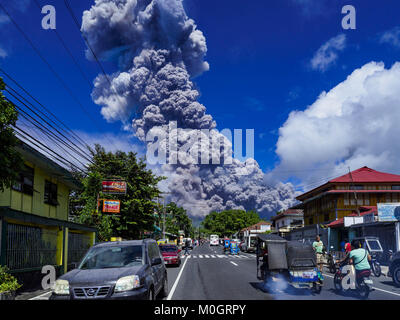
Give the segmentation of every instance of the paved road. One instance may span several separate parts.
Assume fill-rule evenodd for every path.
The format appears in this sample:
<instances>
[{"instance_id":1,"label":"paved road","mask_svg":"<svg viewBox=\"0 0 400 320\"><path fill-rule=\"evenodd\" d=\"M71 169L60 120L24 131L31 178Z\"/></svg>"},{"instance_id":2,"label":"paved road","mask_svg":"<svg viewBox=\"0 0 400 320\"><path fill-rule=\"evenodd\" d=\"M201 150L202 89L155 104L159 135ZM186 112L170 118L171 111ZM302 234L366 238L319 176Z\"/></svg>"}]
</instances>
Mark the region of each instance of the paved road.
<instances>
[{"instance_id":1,"label":"paved road","mask_svg":"<svg viewBox=\"0 0 400 320\"><path fill-rule=\"evenodd\" d=\"M176 287L174 291L170 293L169 299L174 300L186 300L190 299L203 300L227 300L231 299L246 300L267 300L271 299L284 300L306 300L315 299L332 300L359 299L355 294L340 295L334 290L333 279L333 275L329 273L324 274L325 277L324 286L320 294L313 293L308 290L297 290L289 288L285 290L277 290L270 292L264 288L261 282L256 278L256 263L254 254L241 253L239 256L222 255L222 246L214 247L205 246L195 248L187 259L179 269L169 271L170 291L174 280L177 279ZM372 277L375 289L370 295L370 300L400 300L400 288L396 288L389 277L382 276L379 278ZM178 272L182 272L178 280L177 278Z\"/></svg>"},{"instance_id":2,"label":"paved road","mask_svg":"<svg viewBox=\"0 0 400 320\"><path fill-rule=\"evenodd\" d=\"M189 256L183 257L181 267L168 267L168 277L169 295L167 299L174 300L269 300L273 299L280 300L306 300L315 299L332 300L359 299L355 294L341 295L335 292L333 284L333 274L325 273L324 286L320 294L312 293L308 290L300 290L290 289L270 292L264 288L256 276L256 263L254 254L241 253L237 256L223 255L221 246L213 247L205 245L194 249ZM370 295L369 300L390 300L395 299L400 300L400 288L395 287L390 279L382 275L379 279L372 277L375 289ZM38 293L17 297L21 299L47 300L51 293L39 292Z\"/></svg>"}]
</instances>

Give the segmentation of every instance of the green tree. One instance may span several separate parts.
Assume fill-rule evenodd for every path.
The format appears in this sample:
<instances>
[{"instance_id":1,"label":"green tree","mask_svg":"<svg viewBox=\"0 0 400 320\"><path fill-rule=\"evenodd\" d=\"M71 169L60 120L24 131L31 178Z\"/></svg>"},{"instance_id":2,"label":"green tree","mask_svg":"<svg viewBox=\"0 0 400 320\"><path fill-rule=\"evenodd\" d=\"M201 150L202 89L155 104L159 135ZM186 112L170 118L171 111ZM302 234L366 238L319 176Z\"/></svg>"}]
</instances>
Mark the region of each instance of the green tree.
<instances>
[{"instance_id":1,"label":"green tree","mask_svg":"<svg viewBox=\"0 0 400 320\"><path fill-rule=\"evenodd\" d=\"M100 145L96 145L94 150L90 150L92 158L92 162L89 166L87 175L74 175L82 182L83 192L73 192L73 214L78 216L78 222L94 225L98 228L100 240L107 240L112 236L121 237L125 239L136 239L140 237L141 232L146 230L153 231L155 220L154 214L157 204L152 200L159 196L160 192L156 184L165 177L158 177L153 174L152 171L147 169L143 159L138 160L135 153L131 152L127 153L119 151L113 153L107 152ZM126 195L107 195L101 193L101 181L109 179L123 180L127 182L127 191ZM120 214L103 214L93 215L97 207L97 195L102 199L109 199L120 200Z\"/></svg>"},{"instance_id":2,"label":"green tree","mask_svg":"<svg viewBox=\"0 0 400 320\"><path fill-rule=\"evenodd\" d=\"M23 159L16 149L16 147L19 143L19 140L15 137L15 133L12 127L16 124L18 117L18 113L13 104L6 100L2 92L5 88L5 85L1 77L0 80L0 146L1 144L0 153L0 162L1 166L0 175L0 191L4 191L4 188L8 188L12 186L14 182L18 179L20 173L23 167Z\"/></svg>"},{"instance_id":3,"label":"green tree","mask_svg":"<svg viewBox=\"0 0 400 320\"><path fill-rule=\"evenodd\" d=\"M173 234L178 235L179 230L183 230L187 236L193 236L193 230L192 221L187 214L186 210L181 207L178 207L176 203L172 202L165 206L166 217L165 221L166 227L166 231ZM165 209L161 205L158 211L159 213L158 218L158 222L161 227L163 218L163 210Z\"/></svg>"},{"instance_id":4,"label":"green tree","mask_svg":"<svg viewBox=\"0 0 400 320\"><path fill-rule=\"evenodd\" d=\"M233 235L242 229L248 227L261 221L260 217L255 211L233 210L226 210L221 212L212 212L206 216L202 223L202 226L207 234L218 234L220 237Z\"/></svg>"}]
</instances>

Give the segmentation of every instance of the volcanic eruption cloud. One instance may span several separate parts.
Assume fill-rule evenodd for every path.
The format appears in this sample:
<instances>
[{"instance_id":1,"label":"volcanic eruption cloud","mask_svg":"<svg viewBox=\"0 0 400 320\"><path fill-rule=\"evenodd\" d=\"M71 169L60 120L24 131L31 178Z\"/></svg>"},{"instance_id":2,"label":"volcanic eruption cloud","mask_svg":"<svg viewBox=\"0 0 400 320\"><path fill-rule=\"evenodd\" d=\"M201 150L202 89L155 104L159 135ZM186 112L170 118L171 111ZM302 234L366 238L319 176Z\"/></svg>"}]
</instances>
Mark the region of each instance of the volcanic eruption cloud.
<instances>
[{"instance_id":1,"label":"volcanic eruption cloud","mask_svg":"<svg viewBox=\"0 0 400 320\"><path fill-rule=\"evenodd\" d=\"M191 216L200 218L214 210L235 209L255 210L263 217L268 218L279 210L286 209L294 203L295 190L291 184L276 183L273 187L266 185L264 174L255 160L251 158L241 161L236 158L231 159L231 163L222 163L197 164L196 158L200 151L210 151L210 157L218 162L221 155L232 154L232 143L220 132L216 130L216 124L211 115L206 114L206 108L198 102L199 93L191 79L209 70L209 64L204 60L207 52L205 37L193 20L187 17L181 0L96 0L90 10L84 11L81 29L96 56L100 59L118 61L119 71L106 77L101 73L95 80L92 95L94 102L102 107L101 112L107 121L121 121L134 131L137 137L147 145L147 150L158 145L158 155L164 154L173 155L177 161L165 163L159 166L160 173L168 177L167 184L170 199L185 208ZM198 143L204 137L224 142L222 148ZM166 142L173 141L180 147L186 145L194 136L194 141L184 153L180 148L176 151ZM86 54L88 59L93 59L92 53L89 49ZM156 137L159 133L158 139L148 139L148 135ZM171 123L175 123L176 127L171 130Z\"/></svg>"}]
</instances>

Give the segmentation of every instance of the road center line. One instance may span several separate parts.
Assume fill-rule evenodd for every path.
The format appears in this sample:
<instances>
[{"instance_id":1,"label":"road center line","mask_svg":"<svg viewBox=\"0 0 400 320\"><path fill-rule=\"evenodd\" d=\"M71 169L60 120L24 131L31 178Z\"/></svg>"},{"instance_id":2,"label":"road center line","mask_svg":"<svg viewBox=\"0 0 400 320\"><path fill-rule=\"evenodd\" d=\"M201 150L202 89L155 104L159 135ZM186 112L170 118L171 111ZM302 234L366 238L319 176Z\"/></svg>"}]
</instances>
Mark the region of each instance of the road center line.
<instances>
[{"instance_id":1,"label":"road center line","mask_svg":"<svg viewBox=\"0 0 400 320\"><path fill-rule=\"evenodd\" d=\"M230 261L230 263L236 266L238 266L238 264L234 263L236 262Z\"/></svg>"},{"instance_id":2,"label":"road center line","mask_svg":"<svg viewBox=\"0 0 400 320\"><path fill-rule=\"evenodd\" d=\"M189 259L185 259L184 263L181 270L180 271L177 278L176 279L172 288L171 289L171 290L167 298L167 300L171 300L172 297L174 293L181 276L186 264L188 260Z\"/></svg>"},{"instance_id":3,"label":"road center line","mask_svg":"<svg viewBox=\"0 0 400 320\"><path fill-rule=\"evenodd\" d=\"M400 296L400 294L398 293L391 292L386 290L375 287L371 287L374 289L378 291L380 291L390 294L398 296ZM324 273L323 274L323 275L331 278L333 278L335 277Z\"/></svg>"}]
</instances>

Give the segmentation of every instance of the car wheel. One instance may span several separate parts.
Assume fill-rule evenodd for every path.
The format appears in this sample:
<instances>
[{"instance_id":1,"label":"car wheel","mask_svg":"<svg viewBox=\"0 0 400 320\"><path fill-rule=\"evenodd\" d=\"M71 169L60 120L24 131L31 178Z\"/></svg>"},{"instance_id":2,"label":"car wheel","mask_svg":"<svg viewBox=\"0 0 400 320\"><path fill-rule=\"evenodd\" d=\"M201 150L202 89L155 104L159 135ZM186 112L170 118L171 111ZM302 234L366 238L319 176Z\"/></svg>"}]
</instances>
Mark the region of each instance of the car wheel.
<instances>
[{"instance_id":1,"label":"car wheel","mask_svg":"<svg viewBox=\"0 0 400 320\"><path fill-rule=\"evenodd\" d=\"M163 282L163 286L159 294L159 298L166 298L168 295L168 284L167 275L165 274Z\"/></svg>"},{"instance_id":2,"label":"car wheel","mask_svg":"<svg viewBox=\"0 0 400 320\"><path fill-rule=\"evenodd\" d=\"M148 300L150 300L150 301L154 300L154 292L153 288L150 288L148 292Z\"/></svg>"},{"instance_id":3,"label":"car wheel","mask_svg":"<svg viewBox=\"0 0 400 320\"><path fill-rule=\"evenodd\" d=\"M392 276L394 284L399 287L400 287L400 265L397 265L393 270Z\"/></svg>"}]
</instances>

